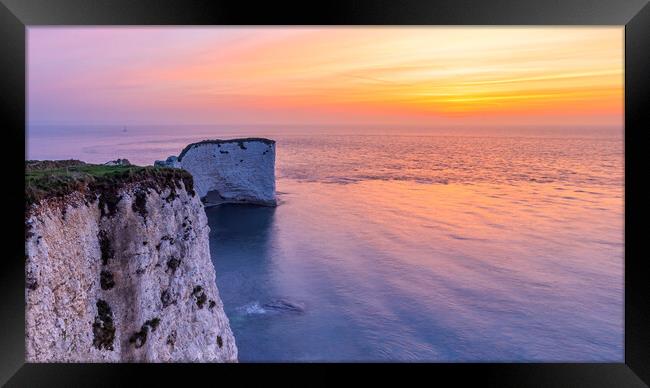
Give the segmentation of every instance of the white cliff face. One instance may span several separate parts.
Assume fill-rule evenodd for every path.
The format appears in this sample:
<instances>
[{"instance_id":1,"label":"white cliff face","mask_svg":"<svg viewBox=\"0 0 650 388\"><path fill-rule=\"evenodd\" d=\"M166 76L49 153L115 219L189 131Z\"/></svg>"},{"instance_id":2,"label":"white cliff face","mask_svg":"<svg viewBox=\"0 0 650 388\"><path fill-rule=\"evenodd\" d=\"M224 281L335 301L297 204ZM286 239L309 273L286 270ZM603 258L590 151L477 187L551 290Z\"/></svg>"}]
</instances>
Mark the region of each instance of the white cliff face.
<instances>
[{"instance_id":1,"label":"white cliff face","mask_svg":"<svg viewBox=\"0 0 650 388\"><path fill-rule=\"evenodd\" d=\"M218 140L201 142L188 145L178 157L179 166L192 174L196 190L199 196L209 202L239 202L272 205L276 205L275 184L275 142L267 139L237 139L233 140Z\"/></svg>"},{"instance_id":2,"label":"white cliff face","mask_svg":"<svg viewBox=\"0 0 650 388\"><path fill-rule=\"evenodd\" d=\"M207 219L201 201L179 181L176 190L166 188L160 192L132 183L118 190L121 199L109 206L97 200L88 203L88 197L76 192L62 199L47 199L34 206L27 220L26 249L26 358L28 362L237 362L237 349L215 282L215 270L210 258Z\"/></svg>"},{"instance_id":3,"label":"white cliff face","mask_svg":"<svg viewBox=\"0 0 650 388\"><path fill-rule=\"evenodd\" d=\"M181 168L181 166L179 162L177 157L172 155L168 157L165 161L157 160L155 161L154 166L159 167L177 168Z\"/></svg>"}]
</instances>

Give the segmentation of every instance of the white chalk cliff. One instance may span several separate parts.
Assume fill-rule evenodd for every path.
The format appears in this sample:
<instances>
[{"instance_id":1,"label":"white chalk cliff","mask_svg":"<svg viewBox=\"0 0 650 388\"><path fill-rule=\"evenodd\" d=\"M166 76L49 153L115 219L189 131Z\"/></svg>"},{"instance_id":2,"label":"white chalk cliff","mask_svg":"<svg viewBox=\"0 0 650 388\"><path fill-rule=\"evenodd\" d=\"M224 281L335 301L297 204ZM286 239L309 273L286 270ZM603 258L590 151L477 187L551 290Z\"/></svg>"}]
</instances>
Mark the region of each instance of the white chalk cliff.
<instances>
[{"instance_id":1,"label":"white chalk cliff","mask_svg":"<svg viewBox=\"0 0 650 388\"><path fill-rule=\"evenodd\" d=\"M227 140L208 140L188 145L177 157L171 156L165 161L157 161L155 165L170 167L181 168L191 173L193 177L198 195L208 203L232 202L237 203L249 203L274 206L276 204L275 183L275 141L261 138L247 138Z\"/></svg>"},{"instance_id":2,"label":"white chalk cliff","mask_svg":"<svg viewBox=\"0 0 650 388\"><path fill-rule=\"evenodd\" d=\"M31 205L26 216L26 360L33 362L237 362L237 348L215 283L215 270L210 258L207 219L202 202L191 187L191 177L160 184L132 181L116 187L109 187L107 192L74 191L64 196L45 198Z\"/></svg>"}]
</instances>

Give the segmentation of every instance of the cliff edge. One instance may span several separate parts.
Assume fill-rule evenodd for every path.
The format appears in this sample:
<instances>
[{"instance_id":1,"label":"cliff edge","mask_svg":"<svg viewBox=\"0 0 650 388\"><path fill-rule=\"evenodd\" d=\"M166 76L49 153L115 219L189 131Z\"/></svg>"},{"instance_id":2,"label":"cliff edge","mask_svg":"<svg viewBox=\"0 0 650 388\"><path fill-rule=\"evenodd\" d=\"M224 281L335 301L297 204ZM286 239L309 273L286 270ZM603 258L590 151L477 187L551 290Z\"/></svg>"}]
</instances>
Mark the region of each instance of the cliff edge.
<instances>
[{"instance_id":1,"label":"cliff edge","mask_svg":"<svg viewBox=\"0 0 650 388\"><path fill-rule=\"evenodd\" d=\"M177 157L171 156L165 161L156 161L155 165L168 167L181 168L191 173L194 179L195 189L200 197L208 204L225 202L236 203L248 203L272 206L276 206L275 181L275 140L260 138L243 138L227 140L207 140L187 145Z\"/></svg>"},{"instance_id":2,"label":"cliff edge","mask_svg":"<svg viewBox=\"0 0 650 388\"><path fill-rule=\"evenodd\" d=\"M237 362L237 349L215 282L215 270L210 258L207 219L190 174L178 169L116 165L91 165L76 161L26 161L26 361L31 362Z\"/></svg>"}]
</instances>

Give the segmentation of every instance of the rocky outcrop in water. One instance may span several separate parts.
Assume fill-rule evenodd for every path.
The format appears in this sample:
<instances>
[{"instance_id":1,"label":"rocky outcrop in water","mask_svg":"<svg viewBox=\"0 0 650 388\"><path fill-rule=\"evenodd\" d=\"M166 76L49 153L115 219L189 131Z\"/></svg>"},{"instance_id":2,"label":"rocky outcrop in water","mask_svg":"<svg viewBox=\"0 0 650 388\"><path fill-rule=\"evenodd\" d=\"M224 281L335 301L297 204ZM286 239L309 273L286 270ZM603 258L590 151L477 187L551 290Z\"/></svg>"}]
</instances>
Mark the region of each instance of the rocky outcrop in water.
<instances>
[{"instance_id":1,"label":"rocky outcrop in water","mask_svg":"<svg viewBox=\"0 0 650 388\"><path fill-rule=\"evenodd\" d=\"M26 361L33 362L232 362L237 361L237 349L215 282L215 271L210 257L207 218L190 175L181 170L119 166L99 166L67 161L64 168L50 173L45 168L56 168L56 162L34 162L35 169L31 170L28 161L26 176Z\"/></svg>"},{"instance_id":2,"label":"rocky outcrop in water","mask_svg":"<svg viewBox=\"0 0 650 388\"><path fill-rule=\"evenodd\" d=\"M181 168L191 173L194 179L196 192L207 203L249 203L274 206L276 202L275 187L275 141L261 138L247 138L227 140L207 140L190 144L176 157L171 155L166 161L156 161L155 165L169 167Z\"/></svg>"}]
</instances>

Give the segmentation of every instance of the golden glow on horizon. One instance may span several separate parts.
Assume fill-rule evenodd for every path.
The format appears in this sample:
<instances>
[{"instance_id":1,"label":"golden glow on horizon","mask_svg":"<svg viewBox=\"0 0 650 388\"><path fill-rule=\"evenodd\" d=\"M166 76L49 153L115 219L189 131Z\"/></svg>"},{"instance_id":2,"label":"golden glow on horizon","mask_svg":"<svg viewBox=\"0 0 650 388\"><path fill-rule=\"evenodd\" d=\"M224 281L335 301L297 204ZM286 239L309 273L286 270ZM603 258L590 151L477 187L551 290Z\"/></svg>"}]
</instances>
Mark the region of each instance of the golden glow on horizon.
<instances>
[{"instance_id":1,"label":"golden glow on horizon","mask_svg":"<svg viewBox=\"0 0 650 388\"><path fill-rule=\"evenodd\" d=\"M168 120L195 116L206 122L224 120L244 122L253 118L260 123L387 122L411 124L541 124L558 123L623 125L623 27L521 28L332 28L238 28L178 29L193 32L192 37L171 43L151 38L145 51L150 55L120 55L120 44L113 44L94 54L107 57L112 67L88 65L83 71L56 78L69 90L92 90L95 108L123 104L119 111L158 112ZM140 37L170 29L100 29L102 39ZM65 40L65 31L31 28L30 42L39 38L38 33L60 34ZM91 35L98 30L76 29L78 36ZM37 76L29 85L38 94L40 88ZM39 53L34 49L34 60L38 62ZM59 81L51 81L54 91Z\"/></svg>"}]
</instances>

